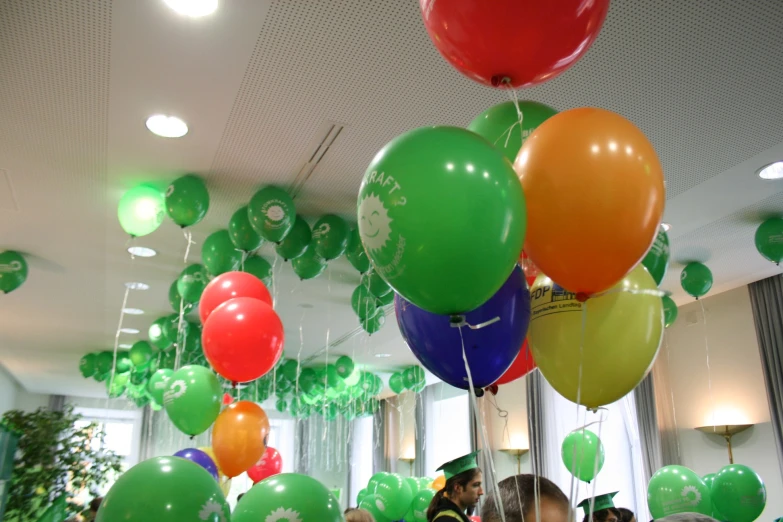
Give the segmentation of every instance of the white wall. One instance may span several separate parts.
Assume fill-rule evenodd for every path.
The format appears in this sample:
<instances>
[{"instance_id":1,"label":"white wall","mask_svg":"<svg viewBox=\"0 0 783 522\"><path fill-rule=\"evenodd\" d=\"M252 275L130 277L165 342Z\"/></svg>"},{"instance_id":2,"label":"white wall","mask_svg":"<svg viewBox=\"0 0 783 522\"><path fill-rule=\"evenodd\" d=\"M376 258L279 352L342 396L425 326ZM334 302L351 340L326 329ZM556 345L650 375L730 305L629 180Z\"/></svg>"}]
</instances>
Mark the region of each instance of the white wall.
<instances>
[{"instance_id":1,"label":"white wall","mask_svg":"<svg viewBox=\"0 0 783 522\"><path fill-rule=\"evenodd\" d=\"M680 307L678 321L667 330L660 357L668 357L669 376L674 402L680 451L683 464L701 475L716 472L728 463L726 445L722 438L697 432L695 426L754 423L756 427L733 438L734 462L748 465L761 475L766 484L768 495L767 506L759 520L772 520L783 514L783 485L770 423L770 417L753 318L747 287L742 287ZM706 329L702 307L703 303L706 314Z\"/></svg>"},{"instance_id":2,"label":"white wall","mask_svg":"<svg viewBox=\"0 0 783 522\"><path fill-rule=\"evenodd\" d=\"M0 416L7 411L14 409L15 407L17 395L20 387L16 380L10 375L4 367L0 365Z\"/></svg>"},{"instance_id":3,"label":"white wall","mask_svg":"<svg viewBox=\"0 0 783 522\"><path fill-rule=\"evenodd\" d=\"M488 434L498 481L517 474L517 459L499 450L503 449L529 449L528 421L526 392L527 388L526 377L522 377L516 381L500 386L497 395L493 397L488 393L480 400L485 424ZM520 464L521 473L531 473L531 463L529 453L521 457ZM505 417L502 412L508 412Z\"/></svg>"}]
</instances>

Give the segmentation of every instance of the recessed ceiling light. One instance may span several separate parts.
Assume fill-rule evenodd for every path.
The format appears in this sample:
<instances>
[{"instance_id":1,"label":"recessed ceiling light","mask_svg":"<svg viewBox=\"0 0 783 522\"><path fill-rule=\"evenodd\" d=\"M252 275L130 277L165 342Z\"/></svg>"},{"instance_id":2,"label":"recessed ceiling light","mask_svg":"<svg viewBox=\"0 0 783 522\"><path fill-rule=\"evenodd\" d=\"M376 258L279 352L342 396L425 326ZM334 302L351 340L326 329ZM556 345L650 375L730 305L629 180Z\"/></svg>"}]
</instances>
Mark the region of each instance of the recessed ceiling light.
<instances>
[{"instance_id":1,"label":"recessed ceiling light","mask_svg":"<svg viewBox=\"0 0 783 522\"><path fill-rule=\"evenodd\" d=\"M141 282L126 282L125 285L128 289L133 290L141 290L139 291L147 290L149 289L149 285L145 283Z\"/></svg>"},{"instance_id":2,"label":"recessed ceiling light","mask_svg":"<svg viewBox=\"0 0 783 522\"><path fill-rule=\"evenodd\" d=\"M163 0L173 10L182 15L196 18L206 16L215 12L218 7L218 0Z\"/></svg>"},{"instance_id":3,"label":"recessed ceiling light","mask_svg":"<svg viewBox=\"0 0 783 522\"><path fill-rule=\"evenodd\" d=\"M156 114L149 117L146 122L147 128L153 133L159 136L169 138L178 138L184 136L188 131L188 126L184 121L177 117L160 114Z\"/></svg>"},{"instance_id":4,"label":"recessed ceiling light","mask_svg":"<svg viewBox=\"0 0 783 522\"><path fill-rule=\"evenodd\" d=\"M133 246L128 248L128 252L134 256L141 257L153 257L158 254L156 251L150 248L138 246Z\"/></svg>"},{"instance_id":5,"label":"recessed ceiling light","mask_svg":"<svg viewBox=\"0 0 783 522\"><path fill-rule=\"evenodd\" d=\"M757 173L760 178L768 180L775 180L783 178L783 161L778 161L765 166L757 171Z\"/></svg>"},{"instance_id":6,"label":"recessed ceiling light","mask_svg":"<svg viewBox=\"0 0 783 522\"><path fill-rule=\"evenodd\" d=\"M387 358L391 357L391 354L387 353L379 353L374 355L377 358Z\"/></svg>"},{"instance_id":7,"label":"recessed ceiling light","mask_svg":"<svg viewBox=\"0 0 783 522\"><path fill-rule=\"evenodd\" d=\"M143 315L144 313L145 312L141 309L135 308L124 308L123 311L125 314L134 315Z\"/></svg>"},{"instance_id":8,"label":"recessed ceiling light","mask_svg":"<svg viewBox=\"0 0 783 522\"><path fill-rule=\"evenodd\" d=\"M128 349L132 348L132 345L130 344L119 344L119 348Z\"/></svg>"},{"instance_id":9,"label":"recessed ceiling light","mask_svg":"<svg viewBox=\"0 0 783 522\"><path fill-rule=\"evenodd\" d=\"M671 225L668 223L664 223L666 222L662 223L661 222L661 226L665 232L667 232L671 229Z\"/></svg>"},{"instance_id":10,"label":"recessed ceiling light","mask_svg":"<svg viewBox=\"0 0 783 522\"><path fill-rule=\"evenodd\" d=\"M134 328L121 328L120 331L121 333L132 334L138 334L139 332L139 330Z\"/></svg>"}]
</instances>

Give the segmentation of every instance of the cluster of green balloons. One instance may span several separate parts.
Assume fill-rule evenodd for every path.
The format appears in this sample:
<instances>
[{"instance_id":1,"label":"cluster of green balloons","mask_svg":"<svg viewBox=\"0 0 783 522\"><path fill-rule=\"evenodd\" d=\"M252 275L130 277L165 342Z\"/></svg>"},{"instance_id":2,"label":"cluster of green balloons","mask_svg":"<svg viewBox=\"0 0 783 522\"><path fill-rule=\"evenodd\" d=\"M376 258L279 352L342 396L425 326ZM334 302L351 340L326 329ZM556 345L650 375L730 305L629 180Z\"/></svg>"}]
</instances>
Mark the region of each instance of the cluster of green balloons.
<instances>
[{"instance_id":1,"label":"cluster of green balloons","mask_svg":"<svg viewBox=\"0 0 783 522\"><path fill-rule=\"evenodd\" d=\"M366 488L361 490L357 495L357 505L361 508L369 511L377 522L388 522L400 520L407 522L427 522L426 511L436 492L431 488L432 478L403 477L395 473L379 472L372 476Z\"/></svg>"},{"instance_id":2,"label":"cluster of green balloons","mask_svg":"<svg viewBox=\"0 0 783 522\"><path fill-rule=\"evenodd\" d=\"M702 478L687 467L675 465L666 466L655 472L648 485L648 505L652 516L656 519L679 513L699 513L720 520L729 520L733 522L751 522L760 516L766 504L766 488L760 476L748 466L732 464L723 468L716 474L709 474Z\"/></svg>"},{"instance_id":3,"label":"cluster of green balloons","mask_svg":"<svg viewBox=\"0 0 783 522\"><path fill-rule=\"evenodd\" d=\"M376 333L385 323L385 312L383 307L392 304L394 299L394 293L384 279L374 270L371 269L362 274L360 283L352 293L351 302L352 309L356 314L363 329L370 334Z\"/></svg>"},{"instance_id":4,"label":"cluster of green balloons","mask_svg":"<svg viewBox=\"0 0 783 522\"><path fill-rule=\"evenodd\" d=\"M605 453L603 444L597 435L588 429L581 429L568 434L563 441L561 448L561 457L566 468L577 478L585 482L591 482L602 468L605 461Z\"/></svg>"},{"instance_id":5,"label":"cluster of green balloons","mask_svg":"<svg viewBox=\"0 0 783 522\"><path fill-rule=\"evenodd\" d=\"M394 393L399 394L406 390L410 390L418 393L422 391L426 385L426 376L424 370L419 366L411 366L400 372L394 372L389 379L389 387Z\"/></svg>"},{"instance_id":6,"label":"cluster of green balloons","mask_svg":"<svg viewBox=\"0 0 783 522\"><path fill-rule=\"evenodd\" d=\"M755 235L755 245L759 253L768 260L778 265L783 261L783 218L775 217L766 220L757 229Z\"/></svg>"},{"instance_id":7,"label":"cluster of green balloons","mask_svg":"<svg viewBox=\"0 0 783 522\"><path fill-rule=\"evenodd\" d=\"M0 292L7 294L17 289L26 281L28 273L28 266L24 257L18 252L9 250L0 253Z\"/></svg>"}]
</instances>

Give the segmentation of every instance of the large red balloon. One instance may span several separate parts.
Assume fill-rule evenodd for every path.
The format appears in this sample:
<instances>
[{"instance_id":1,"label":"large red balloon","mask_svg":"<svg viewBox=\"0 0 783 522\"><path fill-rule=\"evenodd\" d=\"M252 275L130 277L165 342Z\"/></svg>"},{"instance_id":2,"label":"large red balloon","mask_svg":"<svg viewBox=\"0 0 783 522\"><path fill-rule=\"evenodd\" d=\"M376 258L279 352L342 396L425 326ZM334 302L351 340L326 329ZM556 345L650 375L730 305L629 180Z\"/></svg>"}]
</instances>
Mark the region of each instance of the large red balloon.
<instances>
[{"instance_id":1,"label":"large red balloon","mask_svg":"<svg viewBox=\"0 0 783 522\"><path fill-rule=\"evenodd\" d=\"M419 0L425 26L433 43L446 60L465 76L488 86L517 88L535 85L556 77L578 61L590 47L599 33L609 7L609 0Z\"/></svg>"},{"instance_id":2,"label":"large red balloon","mask_svg":"<svg viewBox=\"0 0 783 522\"><path fill-rule=\"evenodd\" d=\"M239 297L230 300L217 307L210 315L203 327L202 340L204 355L218 374L233 382L245 382L254 380L262 376L272 369L282 355L284 340L284 329L279 317L270 305L258 299L247 297Z\"/></svg>"},{"instance_id":3,"label":"large red balloon","mask_svg":"<svg viewBox=\"0 0 783 522\"><path fill-rule=\"evenodd\" d=\"M536 368L536 365L529 347L527 339L526 338L519 353L506 372L493 384L498 385L506 384L520 378Z\"/></svg>"},{"instance_id":4,"label":"large red balloon","mask_svg":"<svg viewBox=\"0 0 783 522\"><path fill-rule=\"evenodd\" d=\"M202 324L206 324L207 319L213 310L228 300L239 297L251 297L263 301L272 306L272 297L263 282L255 276L248 273L235 271L222 274L214 278L206 287L201 297L199 305L199 313Z\"/></svg>"},{"instance_id":5,"label":"large red balloon","mask_svg":"<svg viewBox=\"0 0 783 522\"><path fill-rule=\"evenodd\" d=\"M254 483L257 483L271 476L281 473L283 465L281 456L278 451L274 448L267 446L264 453L259 461L254 466L247 470L247 474Z\"/></svg>"}]
</instances>

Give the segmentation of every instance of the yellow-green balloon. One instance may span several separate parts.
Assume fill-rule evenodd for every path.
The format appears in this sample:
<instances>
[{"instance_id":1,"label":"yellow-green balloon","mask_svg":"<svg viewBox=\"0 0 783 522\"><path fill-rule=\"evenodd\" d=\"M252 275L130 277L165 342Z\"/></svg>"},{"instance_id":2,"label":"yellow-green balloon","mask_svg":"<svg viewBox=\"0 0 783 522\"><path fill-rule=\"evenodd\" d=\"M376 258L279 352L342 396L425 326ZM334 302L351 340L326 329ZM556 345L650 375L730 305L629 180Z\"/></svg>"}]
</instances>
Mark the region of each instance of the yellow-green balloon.
<instances>
[{"instance_id":1,"label":"yellow-green balloon","mask_svg":"<svg viewBox=\"0 0 783 522\"><path fill-rule=\"evenodd\" d=\"M573 402L578 402L592 409L614 402L630 392L644 377L650 369L659 348L664 327L662 302L659 296L631 292L657 289L655 282L643 266L638 265L605 295L588 299L585 303L579 302L574 294L566 291L543 274L538 276L531 289L531 318L529 330L529 340L537 366L550 384L563 396ZM580 365L582 366L581 379L581 394L579 393ZM586 306L583 337L583 310Z\"/></svg>"}]
</instances>

